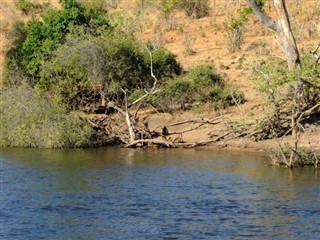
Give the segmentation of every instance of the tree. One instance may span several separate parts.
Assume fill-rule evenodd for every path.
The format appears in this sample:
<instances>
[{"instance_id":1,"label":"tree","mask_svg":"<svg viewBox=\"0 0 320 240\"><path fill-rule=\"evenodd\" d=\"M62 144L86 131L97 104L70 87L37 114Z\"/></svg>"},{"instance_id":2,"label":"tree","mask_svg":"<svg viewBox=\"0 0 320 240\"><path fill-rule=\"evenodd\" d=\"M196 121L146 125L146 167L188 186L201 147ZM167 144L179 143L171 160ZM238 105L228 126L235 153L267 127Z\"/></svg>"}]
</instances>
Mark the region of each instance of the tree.
<instances>
[{"instance_id":1,"label":"tree","mask_svg":"<svg viewBox=\"0 0 320 240\"><path fill-rule=\"evenodd\" d=\"M121 108L115 105L115 103L111 101L108 104L108 108L113 108L117 110L120 114L124 116L128 129L129 134L126 138L129 140L124 139L124 142L126 142L128 146L133 146L139 143L144 142L143 138L142 140L137 139L136 133L139 132L137 129L136 123L137 119L136 117L137 111L134 117L131 113L131 108L141 102L141 101L149 96L153 95L160 91L157 87L158 80L154 74L153 69L153 54L159 49L157 49L153 51L151 50L146 46L146 48L150 56L150 72L151 76L154 80L153 84L150 90L149 91L145 89L145 94L140 97L132 102L133 103L128 104L127 93L127 91L122 88L121 89L121 90L124 94L124 100L125 104L124 109Z\"/></svg>"},{"instance_id":2,"label":"tree","mask_svg":"<svg viewBox=\"0 0 320 240\"><path fill-rule=\"evenodd\" d=\"M258 4L256 0L247 0L248 3L257 16L260 22L261 22L267 27L275 31L280 37L282 42L282 46L285 53L288 65L289 70L292 70L300 65L300 58L299 53L293 33L291 27L288 12L286 7L285 0L273 0L274 4L277 14L279 20L275 21L270 17L263 12L261 8Z\"/></svg>"}]
</instances>

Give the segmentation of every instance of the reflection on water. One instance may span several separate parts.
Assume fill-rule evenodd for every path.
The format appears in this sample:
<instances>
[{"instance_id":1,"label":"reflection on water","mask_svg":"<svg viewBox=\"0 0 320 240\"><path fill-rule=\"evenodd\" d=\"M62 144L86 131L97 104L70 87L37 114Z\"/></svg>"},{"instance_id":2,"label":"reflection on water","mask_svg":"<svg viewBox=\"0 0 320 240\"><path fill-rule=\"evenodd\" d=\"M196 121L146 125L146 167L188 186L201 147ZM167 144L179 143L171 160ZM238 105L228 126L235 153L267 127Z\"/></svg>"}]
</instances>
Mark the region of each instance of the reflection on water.
<instances>
[{"instance_id":1,"label":"reflection on water","mask_svg":"<svg viewBox=\"0 0 320 240\"><path fill-rule=\"evenodd\" d=\"M228 153L209 150L153 149L143 150L109 148L88 150L53 150L1 149L1 201L0 224L1 228L0 239L249 239L316 239L320 233L320 204L319 200L320 192L318 172L312 169L297 169L293 171L265 166L268 162L262 155L243 153Z\"/></svg>"}]
</instances>

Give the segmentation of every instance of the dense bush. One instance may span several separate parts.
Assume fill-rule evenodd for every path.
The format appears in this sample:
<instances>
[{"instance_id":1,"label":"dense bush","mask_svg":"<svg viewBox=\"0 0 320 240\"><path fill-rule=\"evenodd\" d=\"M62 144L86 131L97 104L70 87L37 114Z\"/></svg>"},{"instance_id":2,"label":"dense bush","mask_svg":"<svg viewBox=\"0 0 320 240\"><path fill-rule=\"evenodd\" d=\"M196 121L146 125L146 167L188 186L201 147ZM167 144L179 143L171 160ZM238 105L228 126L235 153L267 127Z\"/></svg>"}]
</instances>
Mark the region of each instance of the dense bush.
<instances>
[{"instance_id":1,"label":"dense bush","mask_svg":"<svg viewBox=\"0 0 320 240\"><path fill-rule=\"evenodd\" d=\"M93 87L98 85L107 97L122 96L121 87L130 91L135 88L144 88L150 86L153 80L150 74L150 57L144 46L136 40L133 36L116 31L109 27L101 0L98 4L86 3L87 8L75 0L62 0L62 10L50 9L39 19L33 18L25 25L17 23L12 33L15 47L9 52L6 58L6 73L8 85L17 85L22 80L27 78L32 86L38 89L49 91L63 97L63 100L71 106L77 108L82 97L82 93ZM153 55L153 67L155 76L160 80L180 73L181 69L174 55L163 48L159 48Z\"/></svg>"},{"instance_id":2,"label":"dense bush","mask_svg":"<svg viewBox=\"0 0 320 240\"><path fill-rule=\"evenodd\" d=\"M205 86L209 86L213 84L220 84L222 80L221 79L220 75L218 75L215 71L212 66L208 65L199 65L189 71L188 77L193 83L196 88L200 88Z\"/></svg>"},{"instance_id":3,"label":"dense bush","mask_svg":"<svg viewBox=\"0 0 320 240\"><path fill-rule=\"evenodd\" d=\"M40 75L40 79L36 86L37 89L39 89L51 92L62 97L65 102L71 107L78 108L81 100L81 95L96 84L102 84L105 77L107 68L106 69L105 59L99 46L93 39L81 39L75 38L69 40L55 51L54 51L50 60L45 62Z\"/></svg>"},{"instance_id":4,"label":"dense bush","mask_svg":"<svg viewBox=\"0 0 320 240\"><path fill-rule=\"evenodd\" d=\"M205 104L206 103L212 103L214 108L224 108L231 105L240 104L244 102L243 94L236 90L234 86L225 85L220 75L215 72L212 66L206 65L200 65L190 70L189 73L174 80L169 80L161 86L162 90L157 96L152 97L151 101L154 106L161 106L162 109L167 110L171 108L176 108L185 109L192 106L192 104L199 103Z\"/></svg>"},{"instance_id":5,"label":"dense bush","mask_svg":"<svg viewBox=\"0 0 320 240\"><path fill-rule=\"evenodd\" d=\"M19 40L17 45L7 56L7 62L6 67L10 75L10 69L17 68L21 70L25 75L29 77L33 84L36 84L40 78L40 73L44 62L50 59L52 51L65 42L67 35L72 34L78 35L82 27L84 32L96 32L99 27L104 28L108 27L108 24L104 17L102 12L100 12L96 9L92 9L88 11L79 3L75 0L62 0L63 9L59 10L55 9L50 9L45 13L43 14L41 20L34 17L28 22L24 30L24 34L21 34L22 39Z\"/></svg>"},{"instance_id":6,"label":"dense bush","mask_svg":"<svg viewBox=\"0 0 320 240\"><path fill-rule=\"evenodd\" d=\"M257 89L263 93L266 101L265 104L269 110L269 114L259 122L264 134L260 139L280 137L286 134L290 134L292 127L291 117L294 115L298 116L305 111L311 108L320 102L320 69L318 64L316 64L314 58L308 54L301 57L301 68L290 71L288 71L286 64L279 64L279 62L272 61L264 62L259 67L255 69L254 79L257 85Z\"/></svg>"},{"instance_id":7,"label":"dense bush","mask_svg":"<svg viewBox=\"0 0 320 240\"><path fill-rule=\"evenodd\" d=\"M0 114L0 147L31 147L52 148L75 147L85 147L91 145L93 133L90 125L79 117L78 113L67 113L66 109L60 101L47 99L46 97L38 94L31 88L26 83L16 88L7 89L1 93Z\"/></svg>"},{"instance_id":8,"label":"dense bush","mask_svg":"<svg viewBox=\"0 0 320 240\"><path fill-rule=\"evenodd\" d=\"M306 109L314 105L320 101L320 69L318 64L316 64L314 58L308 54L302 54L301 59L301 67L289 72L286 64L279 64L278 62L272 61L264 62L255 73L254 79L256 80L258 90L264 93L268 102L280 108L277 110L287 111L293 103L294 91L294 86L298 84L303 88L303 92L301 106Z\"/></svg>"},{"instance_id":9,"label":"dense bush","mask_svg":"<svg viewBox=\"0 0 320 240\"><path fill-rule=\"evenodd\" d=\"M216 73L214 68L209 65L200 65L190 70L190 71L187 77L192 81L195 91L194 95L198 101L205 102L212 102L215 109L220 108L224 108L231 105L239 104L243 103L244 97L243 99L243 94L236 90L236 88L230 85L225 85L220 75Z\"/></svg>"},{"instance_id":10,"label":"dense bush","mask_svg":"<svg viewBox=\"0 0 320 240\"><path fill-rule=\"evenodd\" d=\"M219 109L234 105L241 104L244 102L244 98L243 93L239 92L234 86L230 85L216 85L211 88L209 94L211 102L212 101L214 109Z\"/></svg>"},{"instance_id":11,"label":"dense bush","mask_svg":"<svg viewBox=\"0 0 320 240\"><path fill-rule=\"evenodd\" d=\"M181 73L181 67L177 61L175 55L164 48L162 47L157 50L153 55L153 69L154 73L157 78L162 79L160 78L172 77L176 75L180 75ZM149 67L148 68L150 74L150 58L148 53L145 59L146 63Z\"/></svg>"},{"instance_id":12,"label":"dense bush","mask_svg":"<svg viewBox=\"0 0 320 240\"><path fill-rule=\"evenodd\" d=\"M163 91L154 99L153 99L156 104L161 106L161 108L166 110L167 109L173 108L186 109L186 104L190 104L190 103L194 102L194 89L191 82L189 80L182 78L177 78L177 79L169 81L168 83L163 86Z\"/></svg>"},{"instance_id":13,"label":"dense bush","mask_svg":"<svg viewBox=\"0 0 320 240\"><path fill-rule=\"evenodd\" d=\"M103 35L97 37L89 35L69 39L55 51L52 54L50 61L46 61L43 65L39 80L36 86L42 89L51 90L63 96L66 102L77 108L81 93L94 85L100 85L107 98L114 98L115 94L122 95L120 88L124 88L130 91L136 88L142 89L150 86L153 80L150 74L150 57L145 48L131 36L123 35L113 32L107 32ZM160 47L153 55L153 66L155 76L159 79L170 77L180 73L180 67L173 54Z\"/></svg>"}]
</instances>

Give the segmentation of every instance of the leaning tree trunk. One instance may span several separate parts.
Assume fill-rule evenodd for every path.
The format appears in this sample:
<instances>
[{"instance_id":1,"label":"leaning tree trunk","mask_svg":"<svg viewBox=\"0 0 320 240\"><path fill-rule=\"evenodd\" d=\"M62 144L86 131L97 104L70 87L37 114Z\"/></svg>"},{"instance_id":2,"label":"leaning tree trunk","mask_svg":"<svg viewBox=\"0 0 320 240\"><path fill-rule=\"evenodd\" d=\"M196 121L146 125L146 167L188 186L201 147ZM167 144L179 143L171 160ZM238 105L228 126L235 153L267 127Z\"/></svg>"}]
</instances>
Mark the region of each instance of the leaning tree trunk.
<instances>
[{"instance_id":1,"label":"leaning tree trunk","mask_svg":"<svg viewBox=\"0 0 320 240\"><path fill-rule=\"evenodd\" d=\"M278 21L278 32L281 38L283 47L285 52L288 64L289 69L291 70L300 65L300 60L299 53L293 33L291 27L287 9L285 4L285 0L274 0L274 4L276 9L279 20Z\"/></svg>"},{"instance_id":2,"label":"leaning tree trunk","mask_svg":"<svg viewBox=\"0 0 320 240\"><path fill-rule=\"evenodd\" d=\"M278 18L277 22L273 21L269 16L265 14L257 4L255 0L247 0L248 3L258 17L259 21L263 23L267 27L277 32L280 37L282 42L282 46L285 53L288 65L289 70L292 70L300 65L300 58L299 53L293 33L291 27L288 12L286 7L285 0L274 0L274 5L276 9Z\"/></svg>"}]
</instances>

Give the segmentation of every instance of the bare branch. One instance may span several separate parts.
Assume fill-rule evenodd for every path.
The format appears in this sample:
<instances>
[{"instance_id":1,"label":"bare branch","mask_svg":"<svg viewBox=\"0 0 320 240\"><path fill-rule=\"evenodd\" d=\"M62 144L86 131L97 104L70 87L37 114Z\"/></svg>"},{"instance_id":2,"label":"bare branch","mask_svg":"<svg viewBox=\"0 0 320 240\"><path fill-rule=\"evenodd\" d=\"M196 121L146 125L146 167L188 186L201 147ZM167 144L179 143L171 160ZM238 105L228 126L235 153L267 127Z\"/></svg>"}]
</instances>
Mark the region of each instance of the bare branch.
<instances>
[{"instance_id":1,"label":"bare branch","mask_svg":"<svg viewBox=\"0 0 320 240\"><path fill-rule=\"evenodd\" d=\"M217 120L221 118L220 116L218 117L216 117L212 119L207 119L201 118L195 119L191 119L179 122L168 125L167 126L167 127L180 125L188 123L197 123L208 124L212 124L214 125L219 123L221 121L216 122L215 120Z\"/></svg>"},{"instance_id":2,"label":"bare branch","mask_svg":"<svg viewBox=\"0 0 320 240\"><path fill-rule=\"evenodd\" d=\"M126 145L126 147L131 147L135 146L140 143L154 143L152 144L160 145L168 147L175 147L176 149L177 145L176 145L172 142L167 141L163 140L155 139L140 139L138 140L133 141Z\"/></svg>"},{"instance_id":3,"label":"bare branch","mask_svg":"<svg viewBox=\"0 0 320 240\"><path fill-rule=\"evenodd\" d=\"M260 22L264 24L267 27L277 32L278 32L278 27L275 21L270 17L264 13L258 5L255 0L247 0L248 3L257 16Z\"/></svg>"},{"instance_id":4,"label":"bare branch","mask_svg":"<svg viewBox=\"0 0 320 240\"><path fill-rule=\"evenodd\" d=\"M144 45L150 56L150 72L151 76L154 80L152 88L148 91L145 88L145 94L130 104L129 108L134 105L138 103L150 95L152 95L157 93L162 90L160 89L156 89L156 87L158 80L155 76L153 72L153 53L144 43ZM156 48L155 52L157 50Z\"/></svg>"},{"instance_id":5,"label":"bare branch","mask_svg":"<svg viewBox=\"0 0 320 240\"><path fill-rule=\"evenodd\" d=\"M320 47L320 42L317 47L316 46L315 50L311 51L312 55L315 57L316 61L316 63L319 63L320 61L320 56L317 52Z\"/></svg>"},{"instance_id":6,"label":"bare branch","mask_svg":"<svg viewBox=\"0 0 320 240\"><path fill-rule=\"evenodd\" d=\"M108 101L107 107L109 108L113 108L119 112L123 115L125 116L126 114L124 110L117 106L116 106L114 102L110 101L109 103Z\"/></svg>"}]
</instances>

